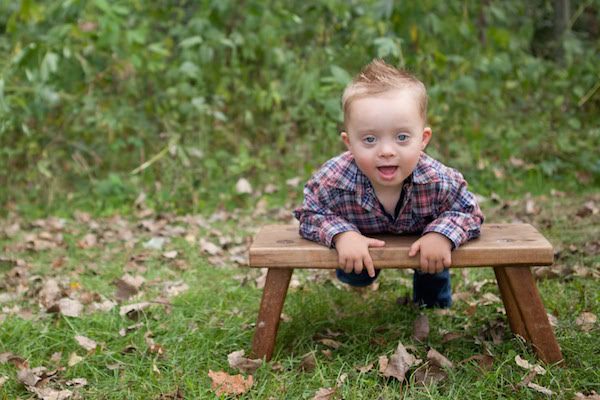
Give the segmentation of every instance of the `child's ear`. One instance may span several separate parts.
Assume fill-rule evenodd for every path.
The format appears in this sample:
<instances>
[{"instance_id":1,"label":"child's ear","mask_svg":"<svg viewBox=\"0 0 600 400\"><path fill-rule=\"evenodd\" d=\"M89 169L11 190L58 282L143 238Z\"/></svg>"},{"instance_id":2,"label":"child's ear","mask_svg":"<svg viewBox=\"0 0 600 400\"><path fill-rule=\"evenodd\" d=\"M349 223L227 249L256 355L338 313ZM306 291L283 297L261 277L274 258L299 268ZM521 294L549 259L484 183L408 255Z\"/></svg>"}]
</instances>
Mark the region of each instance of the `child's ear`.
<instances>
[{"instance_id":1,"label":"child's ear","mask_svg":"<svg viewBox=\"0 0 600 400\"><path fill-rule=\"evenodd\" d=\"M351 148L348 135L346 132L341 132L340 136L342 139L342 140L346 146L349 152L350 150L351 152Z\"/></svg>"},{"instance_id":2,"label":"child's ear","mask_svg":"<svg viewBox=\"0 0 600 400\"><path fill-rule=\"evenodd\" d=\"M432 132L431 128L427 127L425 127L423 131L422 141L421 146L421 150L424 150L429 142L431 138Z\"/></svg>"}]
</instances>

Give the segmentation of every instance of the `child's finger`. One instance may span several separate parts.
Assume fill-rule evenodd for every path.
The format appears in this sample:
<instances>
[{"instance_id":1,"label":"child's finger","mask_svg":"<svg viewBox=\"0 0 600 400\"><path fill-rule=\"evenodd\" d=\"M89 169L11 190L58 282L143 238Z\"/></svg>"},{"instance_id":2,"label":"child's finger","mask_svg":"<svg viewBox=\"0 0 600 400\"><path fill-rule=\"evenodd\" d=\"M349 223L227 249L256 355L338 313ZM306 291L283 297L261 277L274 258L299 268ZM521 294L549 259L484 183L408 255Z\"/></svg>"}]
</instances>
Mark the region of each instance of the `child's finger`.
<instances>
[{"instance_id":1,"label":"child's finger","mask_svg":"<svg viewBox=\"0 0 600 400\"><path fill-rule=\"evenodd\" d=\"M361 258L354 260L354 271L356 274L360 274L362 272L363 268L363 263Z\"/></svg>"},{"instance_id":2,"label":"child's finger","mask_svg":"<svg viewBox=\"0 0 600 400\"><path fill-rule=\"evenodd\" d=\"M368 242L368 246L371 247L381 247L385 246L385 241L377 239L370 239Z\"/></svg>"},{"instance_id":3,"label":"child's finger","mask_svg":"<svg viewBox=\"0 0 600 400\"><path fill-rule=\"evenodd\" d=\"M444 267L449 268L451 265L451 255L449 254L444 257L443 262Z\"/></svg>"},{"instance_id":4,"label":"child's finger","mask_svg":"<svg viewBox=\"0 0 600 400\"><path fill-rule=\"evenodd\" d=\"M374 265L370 256L366 256L363 261L366 269L368 273L371 278L375 277L375 274Z\"/></svg>"},{"instance_id":5,"label":"child's finger","mask_svg":"<svg viewBox=\"0 0 600 400\"><path fill-rule=\"evenodd\" d=\"M423 256L421 256L420 259L420 265L423 272L429 273L429 263L428 259Z\"/></svg>"},{"instance_id":6,"label":"child's finger","mask_svg":"<svg viewBox=\"0 0 600 400\"><path fill-rule=\"evenodd\" d=\"M419 241L415 241L411 246L409 250L409 257L414 257L420 250L420 243Z\"/></svg>"}]
</instances>

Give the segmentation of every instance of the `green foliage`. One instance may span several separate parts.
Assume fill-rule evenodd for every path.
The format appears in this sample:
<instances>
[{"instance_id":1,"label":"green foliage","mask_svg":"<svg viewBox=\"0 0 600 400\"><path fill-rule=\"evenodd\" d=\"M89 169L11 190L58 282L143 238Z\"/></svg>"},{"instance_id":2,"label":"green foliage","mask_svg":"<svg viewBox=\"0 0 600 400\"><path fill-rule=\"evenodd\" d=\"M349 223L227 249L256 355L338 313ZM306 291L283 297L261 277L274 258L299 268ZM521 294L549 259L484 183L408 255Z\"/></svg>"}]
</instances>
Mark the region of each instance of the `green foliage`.
<instances>
[{"instance_id":1,"label":"green foliage","mask_svg":"<svg viewBox=\"0 0 600 400\"><path fill-rule=\"evenodd\" d=\"M578 14L563 42L564 58L561 62L535 56L532 47L540 48L539 34L552 19L550 1L538 0L538 7L515 0L500 2L395 2L391 0L349 1L203 1L75 0L25 0L0 4L0 183L25 188L27 194L5 193L1 200L26 196L42 199L50 186L61 192L93 190L99 197L113 193L99 190L98 182L129 181L132 170L142 186L167 207L200 208L219 204L219 193L232 197L236 180L246 176L257 188L298 175L307 178L311 170L342 149L338 136L342 119L339 97L344 86L364 64L377 56L413 72L425 81L430 97L429 120L435 135L429 152L469 176L479 191L485 194L498 184L493 168L521 179L533 175L562 186L578 173L591 173L590 183L598 182L600 174L600 96L592 90L600 81L598 32L600 1L571 1ZM509 162L511 156L534 166L530 171Z\"/></svg>"}]
</instances>

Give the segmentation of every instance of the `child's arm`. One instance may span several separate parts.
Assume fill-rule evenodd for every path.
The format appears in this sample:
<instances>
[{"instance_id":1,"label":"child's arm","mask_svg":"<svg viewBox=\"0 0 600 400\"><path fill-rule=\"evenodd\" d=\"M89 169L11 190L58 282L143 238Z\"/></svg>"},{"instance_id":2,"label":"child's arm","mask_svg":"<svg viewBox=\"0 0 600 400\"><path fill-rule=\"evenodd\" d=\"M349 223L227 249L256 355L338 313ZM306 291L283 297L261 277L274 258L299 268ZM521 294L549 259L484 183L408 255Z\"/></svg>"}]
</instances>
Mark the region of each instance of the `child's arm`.
<instances>
[{"instance_id":1,"label":"child's arm","mask_svg":"<svg viewBox=\"0 0 600 400\"><path fill-rule=\"evenodd\" d=\"M484 219L475 197L467 188L467 184L461 173L452 169L452 179L440 185L435 201L438 205L439 215L423 230L423 236L412 245L409 251L409 256L414 256L420 252L420 263L422 271L428 273L436 273L451 265L451 251L467 241L480 236L480 229Z\"/></svg>"}]
</instances>

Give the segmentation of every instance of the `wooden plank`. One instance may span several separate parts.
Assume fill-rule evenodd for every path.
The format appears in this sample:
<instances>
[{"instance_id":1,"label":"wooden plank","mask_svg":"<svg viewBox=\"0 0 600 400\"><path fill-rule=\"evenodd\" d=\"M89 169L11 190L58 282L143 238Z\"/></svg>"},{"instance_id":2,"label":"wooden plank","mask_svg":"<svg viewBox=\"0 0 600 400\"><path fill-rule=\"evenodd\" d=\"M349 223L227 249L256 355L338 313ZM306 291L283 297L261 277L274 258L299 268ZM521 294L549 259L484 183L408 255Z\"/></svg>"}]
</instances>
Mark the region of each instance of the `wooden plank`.
<instances>
[{"instance_id":1,"label":"wooden plank","mask_svg":"<svg viewBox=\"0 0 600 400\"><path fill-rule=\"evenodd\" d=\"M507 276L506 277L505 267L494 267L494 270L498 286L500 291L504 306L511 329L514 333L519 335L528 340L530 340L523 321L516 301L513 296Z\"/></svg>"},{"instance_id":2,"label":"wooden plank","mask_svg":"<svg viewBox=\"0 0 600 400\"><path fill-rule=\"evenodd\" d=\"M274 349L276 337L280 320L280 317L292 274L294 269L269 268L264 288L257 322L251 348L251 358L261 358L266 357L267 362L271 359Z\"/></svg>"},{"instance_id":3,"label":"wooden plank","mask_svg":"<svg viewBox=\"0 0 600 400\"><path fill-rule=\"evenodd\" d=\"M483 224L481 237L466 243L452 253L452 267L553 265L553 246L530 224ZM257 235L249 251L250 267L299 268L337 268L338 260L336 251L302 238L298 235L298 227L293 225L269 225L262 228ZM387 242L385 247L379 248L371 248L370 252L376 268L414 268L419 266L418 257L408 258L408 248L419 236L389 235L373 235Z\"/></svg>"},{"instance_id":4,"label":"wooden plank","mask_svg":"<svg viewBox=\"0 0 600 400\"><path fill-rule=\"evenodd\" d=\"M507 267L503 269L514 300L520 314L520 319L523 323L528 338L531 342L539 358L546 363L553 364L563 360L562 354L549 321L543 304L536 286L534 278L529 268L523 268Z\"/></svg>"}]
</instances>

